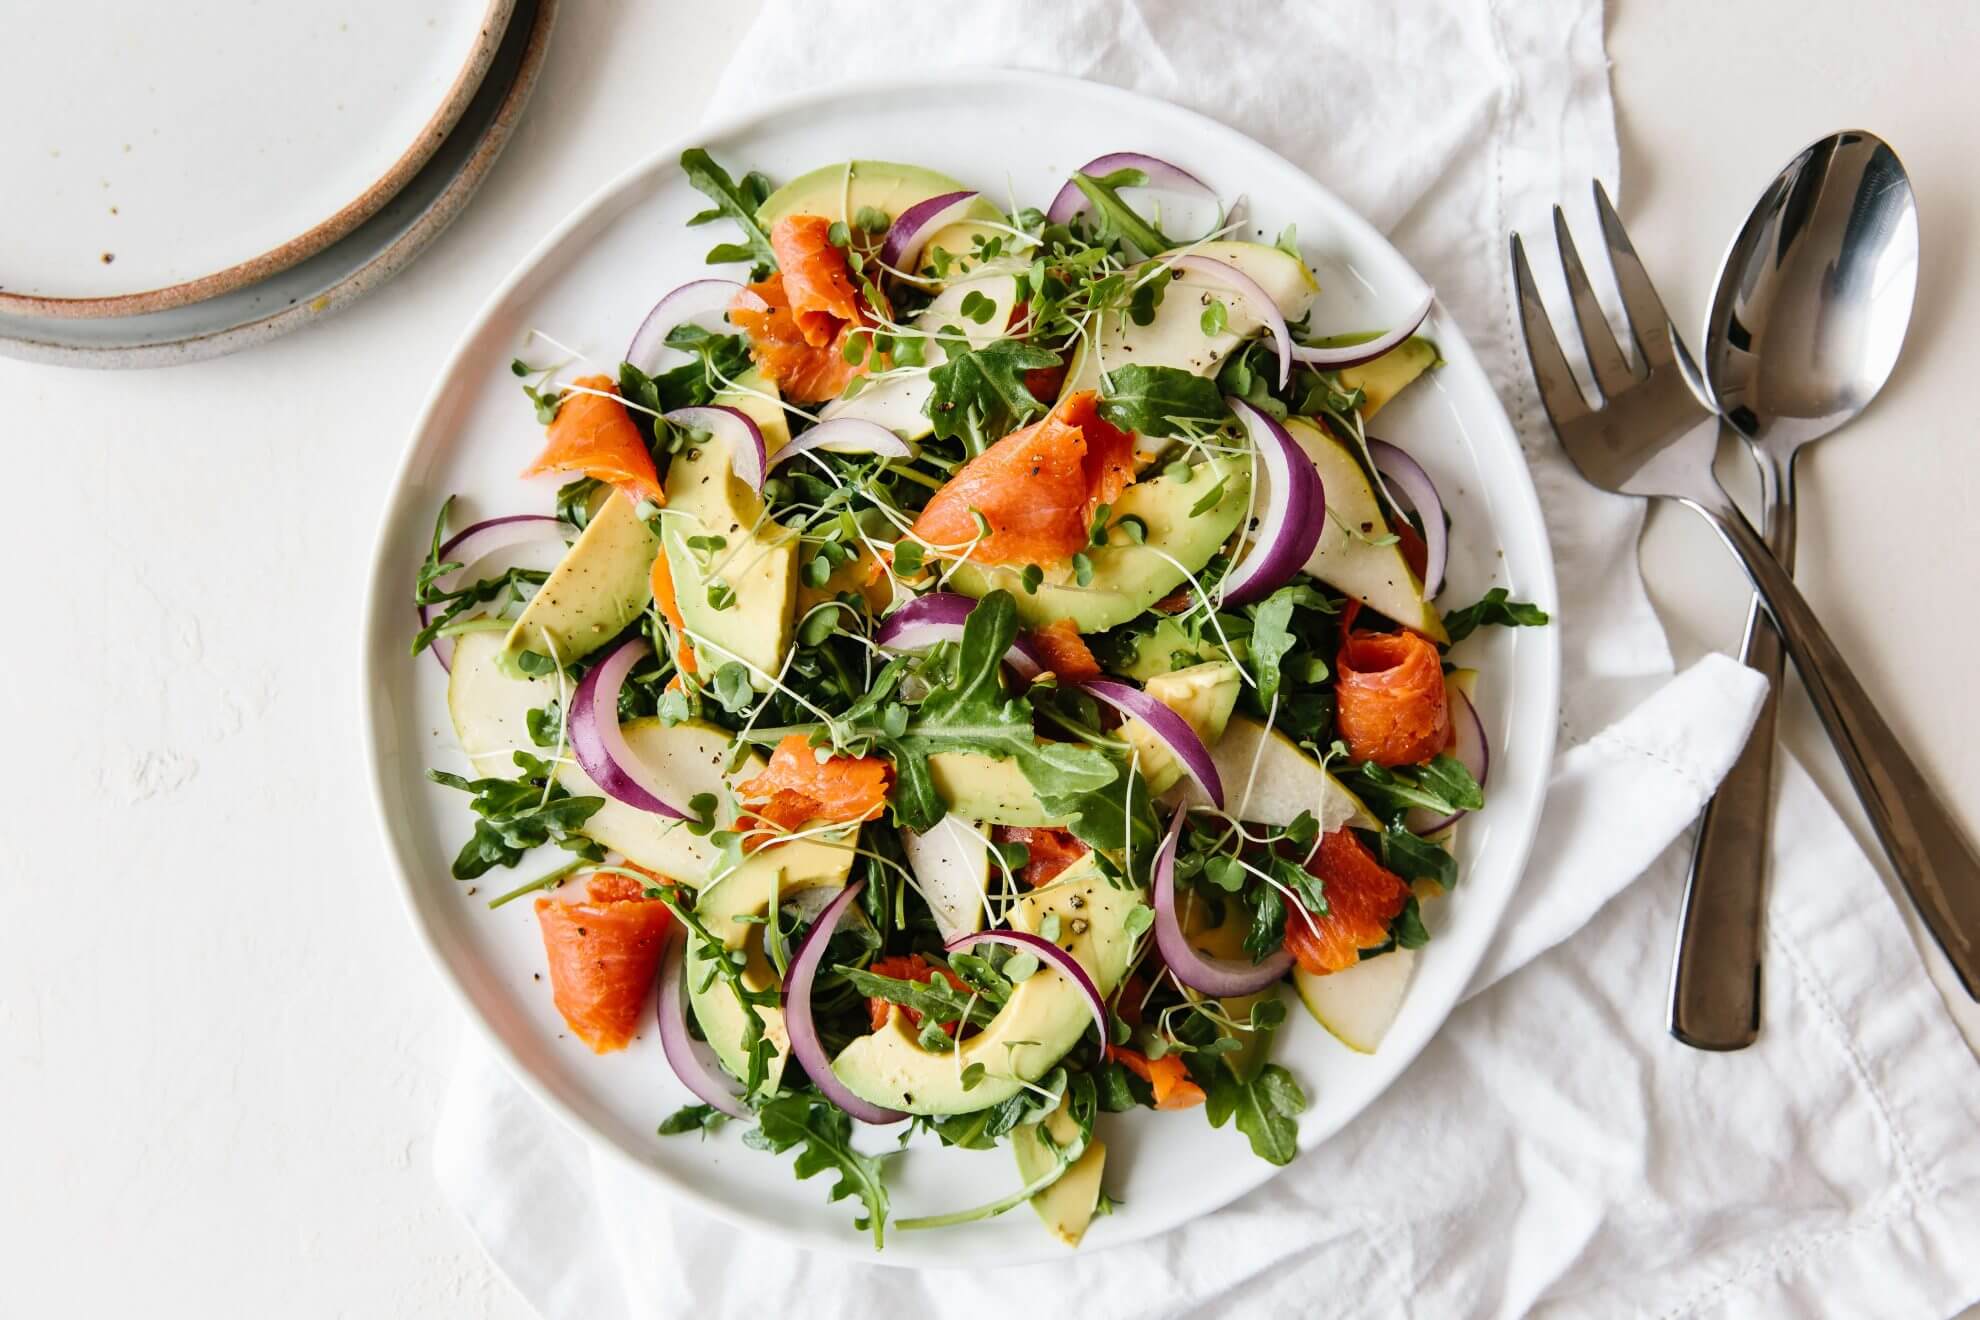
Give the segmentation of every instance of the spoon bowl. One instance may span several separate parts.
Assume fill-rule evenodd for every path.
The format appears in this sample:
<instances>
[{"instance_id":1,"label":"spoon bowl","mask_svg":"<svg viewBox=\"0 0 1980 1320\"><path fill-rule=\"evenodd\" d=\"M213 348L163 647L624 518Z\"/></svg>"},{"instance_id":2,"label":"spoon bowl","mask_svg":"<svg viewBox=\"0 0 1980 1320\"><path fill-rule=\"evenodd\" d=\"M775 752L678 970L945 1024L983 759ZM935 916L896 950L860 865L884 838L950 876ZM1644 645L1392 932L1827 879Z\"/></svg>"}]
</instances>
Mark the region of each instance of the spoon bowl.
<instances>
[{"instance_id":1,"label":"spoon bowl","mask_svg":"<svg viewBox=\"0 0 1980 1320\"><path fill-rule=\"evenodd\" d=\"M1917 203L1908 175L1894 151L1873 133L1850 130L1821 139L1796 156L1765 191L1727 252L1706 328L1703 373L1719 409L1734 427L1784 458L1798 446L1830 432L1859 414L1878 393L1897 362L1910 319L1919 270Z\"/></svg>"}]
</instances>

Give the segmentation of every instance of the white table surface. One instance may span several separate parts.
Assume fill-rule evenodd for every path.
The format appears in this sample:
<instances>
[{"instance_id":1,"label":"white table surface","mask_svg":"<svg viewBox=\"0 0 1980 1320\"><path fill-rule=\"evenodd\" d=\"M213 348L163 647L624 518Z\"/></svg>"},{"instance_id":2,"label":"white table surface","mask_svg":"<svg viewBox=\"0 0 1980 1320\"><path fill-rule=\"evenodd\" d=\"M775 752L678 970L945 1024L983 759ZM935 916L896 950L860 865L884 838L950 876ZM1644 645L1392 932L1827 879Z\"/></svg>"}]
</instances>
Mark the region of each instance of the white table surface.
<instances>
[{"instance_id":1,"label":"white table surface","mask_svg":"<svg viewBox=\"0 0 1980 1320\"><path fill-rule=\"evenodd\" d=\"M355 728L358 594L383 490L427 384L486 293L551 224L628 163L691 126L755 6L566 4L537 97L507 155L465 218L399 281L322 326L229 360L144 373L87 373L0 361L0 432L9 473L0 560L10 568L10 642L0 650L13 752L1 770L0 882L10 910L0 924L0 1311L37 1315L525 1316L527 1312L441 1200L429 1172L430 1130L461 1022L405 923L370 816ZM1771 172L1810 139L1836 127L1874 127L1900 150L1920 194L1926 277L1905 359L1873 412L1806 462L1800 580L1898 729L1980 835L1980 750L1969 672L1980 626L1963 590L1980 555L1980 479L1968 462L1973 345L1980 342L1980 175L1980 9L1946 0L1877 26L1840 0L1620 0L1610 17L1626 220L1682 326L1699 324L1722 246ZM1680 660L1735 643L1745 601L1729 559L1684 513L1659 512L1644 543L1650 581ZM1790 700L1787 737L1835 796L1847 792L1800 693ZM1958 999L1962 1026L1980 1042L1980 1013ZM1926 959L1942 988L1953 984L1934 950Z\"/></svg>"}]
</instances>

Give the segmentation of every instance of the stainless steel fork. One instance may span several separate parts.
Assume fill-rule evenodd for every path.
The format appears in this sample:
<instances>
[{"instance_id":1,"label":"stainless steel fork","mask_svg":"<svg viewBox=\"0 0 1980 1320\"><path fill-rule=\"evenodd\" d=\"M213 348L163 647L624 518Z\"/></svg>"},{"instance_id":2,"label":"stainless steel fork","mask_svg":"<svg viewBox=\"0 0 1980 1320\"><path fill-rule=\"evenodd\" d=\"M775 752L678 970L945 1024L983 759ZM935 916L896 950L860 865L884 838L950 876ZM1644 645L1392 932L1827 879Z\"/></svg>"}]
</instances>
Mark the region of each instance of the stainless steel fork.
<instances>
[{"instance_id":1,"label":"stainless steel fork","mask_svg":"<svg viewBox=\"0 0 1980 1320\"><path fill-rule=\"evenodd\" d=\"M1614 493L1676 500L1704 517L1740 562L1772 619L1906 892L1970 995L1980 1001L1980 857L1877 710L1794 584L1712 472L1720 419L1698 400L1685 378L1696 369L1599 181L1593 189L1601 230L1635 350L1633 365L1617 344L1589 282L1559 207L1554 208L1555 231L1574 315L1599 396L1592 406L1581 392L1543 307L1521 239L1512 235L1511 254L1524 338L1543 404L1563 448L1585 479Z\"/></svg>"}]
</instances>

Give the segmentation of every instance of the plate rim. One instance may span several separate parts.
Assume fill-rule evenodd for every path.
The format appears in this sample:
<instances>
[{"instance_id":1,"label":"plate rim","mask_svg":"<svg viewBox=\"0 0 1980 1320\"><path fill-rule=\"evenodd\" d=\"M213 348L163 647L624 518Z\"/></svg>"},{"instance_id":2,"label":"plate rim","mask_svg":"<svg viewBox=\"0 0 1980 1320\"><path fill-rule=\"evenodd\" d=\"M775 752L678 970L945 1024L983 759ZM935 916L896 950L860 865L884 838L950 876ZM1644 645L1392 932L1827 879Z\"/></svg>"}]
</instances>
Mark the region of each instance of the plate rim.
<instances>
[{"instance_id":1,"label":"plate rim","mask_svg":"<svg viewBox=\"0 0 1980 1320\"><path fill-rule=\"evenodd\" d=\"M372 675L390 624L405 568L391 559L393 528L425 436L449 394L448 385L504 303L577 230L652 172L679 171L678 156L688 147L751 132L812 107L864 94L857 82L840 81L747 110L705 118L621 171L584 198L527 251L474 312L439 368L411 427L375 528L372 566L365 588L357 670L366 768L376 826L395 877L400 900L423 950L476 1035L526 1093L589 1150L636 1172L664 1194L733 1226L863 1264L904 1269L923 1268L926 1263L905 1253L875 1252L858 1232L822 1237L805 1229L743 1214L655 1163L639 1159L589 1123L529 1069L483 1016L440 947L394 834L379 731L387 713ZM1296 1164L1373 1107L1441 1031L1463 1001L1463 990L1493 945L1534 845L1557 750L1561 662L1557 575L1548 527L1517 427L1463 330L1446 315L1452 335L1438 340L1445 359L1475 370L1493 407L1476 415L1499 429L1517 457L1520 479L1506 493L1518 504L1511 523L1536 540L1535 580L1521 585L1555 609L1555 626L1533 631L1537 687L1535 724L1544 716L1547 733L1531 753L1531 807L1508 823L1514 837L1506 856L1514 878L1495 899L1487 931L1465 955L1456 990L1430 1030L1398 1050L1387 1076L1360 1108L1315 1134L1302 1131ZM1247 133L1200 111L1154 95L1067 74L994 66L968 66L897 83L891 92L954 91L958 85L1044 90L1076 88L1133 107L1156 106L1190 120L1210 138L1235 137L1294 173L1335 204L1357 247L1381 249L1427 286L1416 266L1358 211L1304 168ZM1292 1165L1273 1167L1260 1162L1264 1177L1216 1201L1171 1214L1146 1206L1136 1232L1079 1249L1086 1255L1149 1240L1217 1212L1282 1175ZM1072 1260L1065 1248L1042 1238L1036 1249L1002 1252L996 1266Z\"/></svg>"},{"instance_id":2,"label":"plate rim","mask_svg":"<svg viewBox=\"0 0 1980 1320\"><path fill-rule=\"evenodd\" d=\"M179 308L253 284L298 264L345 237L389 202L428 162L457 125L494 62L513 19L517 0L484 0L478 36L432 114L398 156L357 195L299 234L242 262L171 284L122 294L85 297L37 295L0 290L0 312L56 320L111 318Z\"/></svg>"}]
</instances>

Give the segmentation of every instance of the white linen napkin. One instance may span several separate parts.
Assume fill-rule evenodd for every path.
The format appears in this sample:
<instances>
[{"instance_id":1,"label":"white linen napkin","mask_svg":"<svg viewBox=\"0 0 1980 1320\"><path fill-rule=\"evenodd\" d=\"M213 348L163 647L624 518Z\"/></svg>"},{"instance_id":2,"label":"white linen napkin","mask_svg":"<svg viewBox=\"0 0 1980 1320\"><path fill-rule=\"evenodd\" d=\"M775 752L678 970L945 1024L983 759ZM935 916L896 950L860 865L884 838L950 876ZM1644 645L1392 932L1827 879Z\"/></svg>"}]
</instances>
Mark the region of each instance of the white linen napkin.
<instances>
[{"instance_id":1,"label":"white linen napkin","mask_svg":"<svg viewBox=\"0 0 1980 1320\"><path fill-rule=\"evenodd\" d=\"M718 111L833 79L837 71L981 64L1053 69L1145 90L1232 123L1301 164L1383 228L1433 283L1493 374L1526 446L1560 564L1556 617L1564 648L1562 744L1531 867L1467 1002L1377 1108L1233 1207L1154 1241L1034 1267L910 1272L815 1255L704 1219L543 1113L472 1038L451 1084L434 1153L440 1184L514 1283L546 1316L597 1319L796 1309L815 1315L970 1317L1076 1303L1085 1316L1612 1313L1942 1316L1980 1295L1980 1071L1950 1022L1876 874L1798 765L1783 770L1762 1042L1739 1055L1699 1055L1664 1035L1662 1002L1686 828L1741 743L1760 695L1757 676L1718 656L1677 677L1634 561L1641 507L1597 493L1572 474L1535 407L1514 330L1503 240L1510 228L1544 226L1547 206L1599 176L1615 191L1617 161L1598 0L1503 3L972 3L932 0L882 9L832 0L771 0L715 97Z\"/></svg>"}]
</instances>

